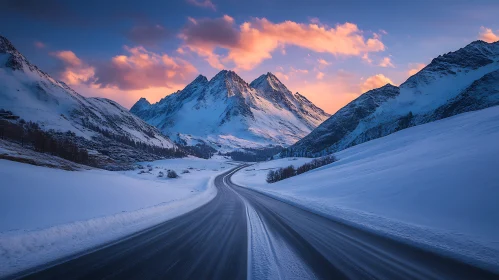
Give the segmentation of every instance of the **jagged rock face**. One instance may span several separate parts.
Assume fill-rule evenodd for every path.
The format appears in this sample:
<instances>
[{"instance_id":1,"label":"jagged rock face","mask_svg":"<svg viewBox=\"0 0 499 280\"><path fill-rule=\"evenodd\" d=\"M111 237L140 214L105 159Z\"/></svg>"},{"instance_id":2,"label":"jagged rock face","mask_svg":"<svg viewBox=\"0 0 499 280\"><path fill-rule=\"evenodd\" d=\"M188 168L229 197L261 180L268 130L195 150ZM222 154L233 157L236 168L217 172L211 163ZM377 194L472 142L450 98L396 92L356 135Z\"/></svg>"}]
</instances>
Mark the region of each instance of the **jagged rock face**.
<instances>
[{"instance_id":1,"label":"jagged rock face","mask_svg":"<svg viewBox=\"0 0 499 280\"><path fill-rule=\"evenodd\" d=\"M169 148L174 146L173 142L153 127L143 121L115 102L104 98L85 98L76 92L63 82L57 81L34 65L29 62L6 38L0 36L0 99L0 108L11 111L25 120L39 123L43 129L47 130L51 129L64 132L69 130L91 142L94 137L103 136L98 130L104 130L111 134L126 137L134 141L160 147ZM106 145L113 145L112 141Z\"/></svg>"},{"instance_id":2,"label":"jagged rock face","mask_svg":"<svg viewBox=\"0 0 499 280\"><path fill-rule=\"evenodd\" d=\"M233 71L223 70L208 81L206 77L200 75L182 90L165 97L157 103L150 105L141 99L132 107L131 112L158 128L163 132L179 142L194 145L199 142L208 143L216 148L229 151L240 148L259 148L271 145L280 145L287 146L299 140L329 116L323 111L298 93L292 94L273 74L269 73L261 76L249 85Z\"/></svg>"},{"instance_id":3,"label":"jagged rock face","mask_svg":"<svg viewBox=\"0 0 499 280\"><path fill-rule=\"evenodd\" d=\"M433 121L469 111L482 109L499 104L498 84L499 58L499 42L491 43L476 41L465 47L438 57L419 72L411 77L398 88L391 86L387 86L365 93L344 107L306 137L289 148L281 155L306 155L315 156L337 151L374 139L378 138L408 127ZM373 103L365 102L373 99Z\"/></svg>"}]
</instances>

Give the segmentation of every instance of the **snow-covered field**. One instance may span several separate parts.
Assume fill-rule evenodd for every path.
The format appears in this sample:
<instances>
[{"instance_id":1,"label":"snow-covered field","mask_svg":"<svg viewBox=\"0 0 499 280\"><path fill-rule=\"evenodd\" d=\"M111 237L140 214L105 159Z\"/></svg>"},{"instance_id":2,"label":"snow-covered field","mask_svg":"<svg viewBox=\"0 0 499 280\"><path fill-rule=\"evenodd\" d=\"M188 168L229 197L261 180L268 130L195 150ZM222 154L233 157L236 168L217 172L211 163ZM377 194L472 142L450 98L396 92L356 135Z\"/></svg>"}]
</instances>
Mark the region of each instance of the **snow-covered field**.
<instances>
[{"instance_id":1,"label":"snow-covered field","mask_svg":"<svg viewBox=\"0 0 499 280\"><path fill-rule=\"evenodd\" d=\"M212 184L212 178L233 166L223 158L207 160L193 158L156 161L149 163L140 163L145 168L132 171L113 172L101 170L67 171L3 160L0 160L0 214L0 276L45 263L51 260L108 242L180 215L205 204L216 195L216 189ZM167 169L175 170L180 177L176 179L166 178ZM160 171L166 175L162 178L157 177ZM142 174L137 174L141 171L147 172Z\"/></svg>"},{"instance_id":2,"label":"snow-covered field","mask_svg":"<svg viewBox=\"0 0 499 280\"><path fill-rule=\"evenodd\" d=\"M389 236L448 254L499 271L499 154L499 106L480 111L472 112L435 122L407 129L388 136L359 145L337 153L339 161L301 175L272 184L265 183L265 177L269 168L282 167L291 164L299 166L308 159L282 159L253 165L236 173L232 178L235 183L253 188L283 200L300 205L313 211L363 227Z\"/></svg>"}]
</instances>

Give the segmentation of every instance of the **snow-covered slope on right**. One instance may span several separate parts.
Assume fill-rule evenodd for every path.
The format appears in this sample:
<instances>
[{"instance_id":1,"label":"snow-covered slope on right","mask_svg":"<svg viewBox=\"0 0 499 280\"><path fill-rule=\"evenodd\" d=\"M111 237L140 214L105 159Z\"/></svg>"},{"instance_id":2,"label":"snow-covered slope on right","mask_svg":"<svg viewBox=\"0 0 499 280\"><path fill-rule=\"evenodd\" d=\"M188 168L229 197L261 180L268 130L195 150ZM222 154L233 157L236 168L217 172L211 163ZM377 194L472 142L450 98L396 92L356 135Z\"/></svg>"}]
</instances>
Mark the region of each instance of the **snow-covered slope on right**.
<instances>
[{"instance_id":1,"label":"snow-covered slope on right","mask_svg":"<svg viewBox=\"0 0 499 280\"><path fill-rule=\"evenodd\" d=\"M288 158L259 163L236 173L233 177L234 183L250 187L321 214L398 239L434 250L499 271L499 174L497 170L499 166L499 106L470 112L403 130L344 150L336 154L338 161L300 175L271 184L266 183L265 178L270 169L294 164L296 168L305 160Z\"/></svg>"},{"instance_id":2,"label":"snow-covered slope on right","mask_svg":"<svg viewBox=\"0 0 499 280\"><path fill-rule=\"evenodd\" d=\"M465 112L477 110L493 106L499 105L499 42L491 43L476 41L454 52L450 52L433 59L431 63L398 87L388 85L365 93L341 109L308 135L286 150L282 155L287 156L314 156L339 151L352 146L384 136L408 127L430 122Z\"/></svg>"}]
</instances>

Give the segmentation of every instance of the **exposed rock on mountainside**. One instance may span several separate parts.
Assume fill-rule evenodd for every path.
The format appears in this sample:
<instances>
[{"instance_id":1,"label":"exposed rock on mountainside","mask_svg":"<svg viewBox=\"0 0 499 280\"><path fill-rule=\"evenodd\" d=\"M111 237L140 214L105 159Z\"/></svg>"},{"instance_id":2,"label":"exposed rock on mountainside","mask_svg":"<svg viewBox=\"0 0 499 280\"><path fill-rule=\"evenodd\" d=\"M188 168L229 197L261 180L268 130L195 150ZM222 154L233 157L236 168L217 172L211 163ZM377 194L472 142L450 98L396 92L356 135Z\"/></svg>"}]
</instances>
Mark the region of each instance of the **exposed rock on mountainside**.
<instances>
[{"instance_id":1,"label":"exposed rock on mountainside","mask_svg":"<svg viewBox=\"0 0 499 280\"><path fill-rule=\"evenodd\" d=\"M91 150L91 155L97 156L102 160L100 166L111 168L114 164L121 165L138 160L151 160L159 157L152 149L161 150L172 149L176 146L169 138L163 135L154 127L146 123L112 100L101 98L85 98L73 90L63 82L57 81L34 65L29 62L6 38L0 36L0 109L4 109L25 120L38 123L43 130L47 131L51 130L63 132L70 131L75 134L80 145Z\"/></svg>"},{"instance_id":2,"label":"exposed rock on mountainside","mask_svg":"<svg viewBox=\"0 0 499 280\"><path fill-rule=\"evenodd\" d=\"M389 85L365 93L344 107L304 138L283 152L282 156L316 156L338 151L360 143L384 136L405 128L433 121L465 112L487 108L499 104L499 42L491 43L476 41L465 47L438 57L419 72L411 77L398 88Z\"/></svg>"}]
</instances>

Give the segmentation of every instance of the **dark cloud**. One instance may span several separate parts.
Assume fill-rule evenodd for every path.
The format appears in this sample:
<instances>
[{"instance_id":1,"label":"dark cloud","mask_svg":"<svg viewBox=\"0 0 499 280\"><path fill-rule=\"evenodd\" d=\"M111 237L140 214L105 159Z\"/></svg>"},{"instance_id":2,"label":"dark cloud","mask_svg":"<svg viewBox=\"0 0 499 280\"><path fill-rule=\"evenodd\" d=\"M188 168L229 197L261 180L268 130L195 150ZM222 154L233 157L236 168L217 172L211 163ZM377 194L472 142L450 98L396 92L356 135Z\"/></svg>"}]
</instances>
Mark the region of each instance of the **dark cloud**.
<instances>
[{"instance_id":1,"label":"dark cloud","mask_svg":"<svg viewBox=\"0 0 499 280\"><path fill-rule=\"evenodd\" d=\"M229 16L225 16L221 18L209 19L191 19L184 29L182 31L181 36L187 44L199 45L208 44L213 45L211 44L220 45L226 47L234 47L238 45L240 40L240 31L234 27L234 19Z\"/></svg>"},{"instance_id":2,"label":"dark cloud","mask_svg":"<svg viewBox=\"0 0 499 280\"><path fill-rule=\"evenodd\" d=\"M216 7L211 0L187 0L187 2L193 5L200 7L208 8L214 10L215 12L216 8Z\"/></svg>"},{"instance_id":3,"label":"dark cloud","mask_svg":"<svg viewBox=\"0 0 499 280\"><path fill-rule=\"evenodd\" d=\"M147 46L154 46L167 39L172 36L172 32L161 25L157 24L142 24L134 27L126 33L126 37L135 44Z\"/></svg>"},{"instance_id":4,"label":"dark cloud","mask_svg":"<svg viewBox=\"0 0 499 280\"><path fill-rule=\"evenodd\" d=\"M2 5L2 9L4 9L4 12L15 13L29 18L48 21L63 21L68 20L76 16L71 9L67 6L67 1L59 0L4 0Z\"/></svg>"}]
</instances>

